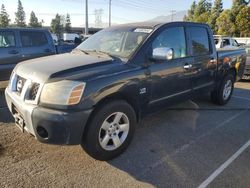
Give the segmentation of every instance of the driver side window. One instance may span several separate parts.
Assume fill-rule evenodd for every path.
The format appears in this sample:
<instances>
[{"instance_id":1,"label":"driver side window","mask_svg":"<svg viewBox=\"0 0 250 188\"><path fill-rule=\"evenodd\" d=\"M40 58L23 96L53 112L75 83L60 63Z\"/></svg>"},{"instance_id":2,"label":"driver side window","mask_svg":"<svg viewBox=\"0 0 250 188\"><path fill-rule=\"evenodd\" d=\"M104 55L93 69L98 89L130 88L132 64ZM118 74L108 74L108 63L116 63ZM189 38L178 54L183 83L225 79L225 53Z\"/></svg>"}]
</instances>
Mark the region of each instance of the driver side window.
<instances>
[{"instance_id":1,"label":"driver side window","mask_svg":"<svg viewBox=\"0 0 250 188\"><path fill-rule=\"evenodd\" d=\"M174 28L170 28L166 29L159 34L153 42L152 45L152 49L164 47L173 49L174 54L173 59L185 57L187 56L186 48L186 44L184 28L182 27L172 27Z\"/></svg>"}]
</instances>

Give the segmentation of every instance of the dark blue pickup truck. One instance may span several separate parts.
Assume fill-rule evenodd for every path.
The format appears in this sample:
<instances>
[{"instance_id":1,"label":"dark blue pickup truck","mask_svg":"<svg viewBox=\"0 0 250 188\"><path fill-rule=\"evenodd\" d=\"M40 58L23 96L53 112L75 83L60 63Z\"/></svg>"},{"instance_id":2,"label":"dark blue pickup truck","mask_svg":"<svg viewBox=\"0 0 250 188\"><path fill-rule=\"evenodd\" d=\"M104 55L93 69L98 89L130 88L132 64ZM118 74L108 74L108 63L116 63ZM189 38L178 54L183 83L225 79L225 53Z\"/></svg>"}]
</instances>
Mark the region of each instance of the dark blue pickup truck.
<instances>
[{"instance_id":1,"label":"dark blue pickup truck","mask_svg":"<svg viewBox=\"0 0 250 188\"><path fill-rule=\"evenodd\" d=\"M16 66L11 77L9 85L5 90L5 94L8 107L15 119L16 125L23 131L27 131L42 143L74 145L72 144L81 144L85 151L93 157L100 160L108 160L117 156L125 150L131 141L136 125L142 118L151 113L175 103L182 101L203 93L211 93L212 101L220 105L224 105L229 101L234 89L234 82L242 77L246 60L246 53L244 49L216 51L212 32L208 25L204 24L180 22L172 23L135 23L107 28L91 36L70 53L34 59L23 62Z\"/></svg>"},{"instance_id":2,"label":"dark blue pickup truck","mask_svg":"<svg viewBox=\"0 0 250 188\"><path fill-rule=\"evenodd\" d=\"M70 52L74 48L77 46L73 45L61 45L55 46L53 40L49 31L42 29L34 29L28 28L24 29L14 28L7 29L0 29L0 88L5 86L9 79L11 73L16 64L22 61L26 60L55 54L60 53Z\"/></svg>"}]
</instances>

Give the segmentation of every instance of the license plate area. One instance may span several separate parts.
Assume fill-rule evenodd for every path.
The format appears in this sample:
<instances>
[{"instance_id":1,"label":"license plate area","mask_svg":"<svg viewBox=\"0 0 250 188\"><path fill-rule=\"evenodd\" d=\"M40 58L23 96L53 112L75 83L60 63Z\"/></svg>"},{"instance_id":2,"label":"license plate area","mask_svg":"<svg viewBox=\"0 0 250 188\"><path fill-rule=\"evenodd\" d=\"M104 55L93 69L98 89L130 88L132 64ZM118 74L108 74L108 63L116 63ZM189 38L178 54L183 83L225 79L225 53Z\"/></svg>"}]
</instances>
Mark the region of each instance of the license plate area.
<instances>
[{"instance_id":1,"label":"license plate area","mask_svg":"<svg viewBox=\"0 0 250 188\"><path fill-rule=\"evenodd\" d=\"M12 104L12 113L15 120L15 123L17 127L21 129L22 132L24 132L25 125L25 121L23 117L23 116L15 106L16 105Z\"/></svg>"}]
</instances>

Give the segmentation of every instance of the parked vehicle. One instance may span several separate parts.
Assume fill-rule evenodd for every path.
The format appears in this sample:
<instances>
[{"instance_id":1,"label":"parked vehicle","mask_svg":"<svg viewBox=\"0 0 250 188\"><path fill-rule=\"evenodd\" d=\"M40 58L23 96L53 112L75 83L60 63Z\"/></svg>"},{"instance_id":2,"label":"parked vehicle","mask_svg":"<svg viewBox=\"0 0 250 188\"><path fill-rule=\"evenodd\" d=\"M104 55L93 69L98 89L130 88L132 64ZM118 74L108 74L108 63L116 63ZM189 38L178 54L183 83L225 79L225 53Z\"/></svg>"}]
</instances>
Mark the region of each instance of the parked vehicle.
<instances>
[{"instance_id":1,"label":"parked vehicle","mask_svg":"<svg viewBox=\"0 0 250 188\"><path fill-rule=\"evenodd\" d=\"M240 44L248 45L249 47L250 43L250 37L235 37L232 39L234 39Z\"/></svg>"},{"instance_id":2,"label":"parked vehicle","mask_svg":"<svg viewBox=\"0 0 250 188\"><path fill-rule=\"evenodd\" d=\"M250 80L250 45L246 45L245 47L244 45L245 51L246 49L247 56L245 68L243 78L244 79Z\"/></svg>"},{"instance_id":3,"label":"parked vehicle","mask_svg":"<svg viewBox=\"0 0 250 188\"><path fill-rule=\"evenodd\" d=\"M133 136L136 125L142 118L151 113L175 103L186 100L198 94L210 92L212 101L220 105L224 105L230 100L234 87L234 82L242 77L247 54L244 49L216 51L212 32L208 25L204 24L183 22L176 22L161 24L144 22L111 27L103 30L88 38L71 53L30 60L17 65L13 72L10 83L5 92L8 107L14 117L17 126L35 136L40 142L54 144L64 144L68 145L81 144L86 153L99 160L109 160L121 154L128 146Z\"/></svg>"},{"instance_id":4,"label":"parked vehicle","mask_svg":"<svg viewBox=\"0 0 250 188\"><path fill-rule=\"evenodd\" d=\"M7 29L0 29L0 89L6 86L8 82L11 73L16 64L22 61L39 57L52 55L58 53L64 53L72 51L72 49L76 47L75 45L54 45L52 37L49 31L41 29L24 29L11 28Z\"/></svg>"},{"instance_id":5,"label":"parked vehicle","mask_svg":"<svg viewBox=\"0 0 250 188\"><path fill-rule=\"evenodd\" d=\"M214 35L215 44L217 49L220 48L232 49L236 49L240 47L241 45L234 39L230 37L219 35Z\"/></svg>"},{"instance_id":6,"label":"parked vehicle","mask_svg":"<svg viewBox=\"0 0 250 188\"><path fill-rule=\"evenodd\" d=\"M54 45L58 45L59 41L58 36L55 34L51 33L52 38L54 42Z\"/></svg>"},{"instance_id":7,"label":"parked vehicle","mask_svg":"<svg viewBox=\"0 0 250 188\"><path fill-rule=\"evenodd\" d=\"M80 36L78 34L74 33L63 33L63 41L68 42L72 42L73 43L77 37L79 40Z\"/></svg>"}]
</instances>

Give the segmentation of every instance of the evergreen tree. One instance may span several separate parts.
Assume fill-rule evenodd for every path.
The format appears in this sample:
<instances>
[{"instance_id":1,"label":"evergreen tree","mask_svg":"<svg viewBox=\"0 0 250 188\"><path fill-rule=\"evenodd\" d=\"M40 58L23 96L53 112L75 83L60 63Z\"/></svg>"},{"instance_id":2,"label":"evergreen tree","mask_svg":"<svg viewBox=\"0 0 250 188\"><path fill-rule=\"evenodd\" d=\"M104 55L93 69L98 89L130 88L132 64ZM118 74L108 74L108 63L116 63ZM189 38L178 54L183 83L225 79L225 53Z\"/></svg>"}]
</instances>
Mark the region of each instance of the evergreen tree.
<instances>
[{"instance_id":1,"label":"evergreen tree","mask_svg":"<svg viewBox=\"0 0 250 188\"><path fill-rule=\"evenodd\" d=\"M216 19L219 17L223 10L223 5L222 0L215 0L214 3L214 4L211 11L211 15L209 20L209 24L214 32L215 33L217 33L218 29L218 27L216 25Z\"/></svg>"},{"instance_id":2,"label":"evergreen tree","mask_svg":"<svg viewBox=\"0 0 250 188\"><path fill-rule=\"evenodd\" d=\"M239 13L244 6L248 4L249 3L245 3L247 2L243 0L233 0L233 3L230 14L230 18L232 23L236 24L236 18ZM240 35L240 28L239 28L235 26L234 26L235 30L234 32L237 36Z\"/></svg>"},{"instance_id":3,"label":"evergreen tree","mask_svg":"<svg viewBox=\"0 0 250 188\"><path fill-rule=\"evenodd\" d=\"M1 7L0 18L0 27L4 28L9 26L10 21L8 13L7 13L4 5L3 3Z\"/></svg>"},{"instance_id":4,"label":"evergreen tree","mask_svg":"<svg viewBox=\"0 0 250 188\"><path fill-rule=\"evenodd\" d=\"M199 16L207 11L206 2L206 0L200 0L197 5L195 11L195 19L199 17Z\"/></svg>"},{"instance_id":5,"label":"evergreen tree","mask_svg":"<svg viewBox=\"0 0 250 188\"><path fill-rule=\"evenodd\" d=\"M194 16L195 10L197 5L195 1L193 1L193 2L189 10L188 9L188 14L184 17L184 21L193 21L194 20Z\"/></svg>"},{"instance_id":6,"label":"evergreen tree","mask_svg":"<svg viewBox=\"0 0 250 188\"><path fill-rule=\"evenodd\" d=\"M243 37L249 37L250 35L250 7L248 6L244 6L240 11L236 18L236 27L239 28L240 28L240 36Z\"/></svg>"},{"instance_id":7,"label":"evergreen tree","mask_svg":"<svg viewBox=\"0 0 250 188\"><path fill-rule=\"evenodd\" d=\"M201 0L196 4L195 0L192 4L189 11L188 12L187 16L184 17L185 22L186 21L190 21L199 22L208 23L208 20L210 16L211 10L211 5L212 7L211 0Z\"/></svg>"},{"instance_id":8,"label":"evergreen tree","mask_svg":"<svg viewBox=\"0 0 250 188\"><path fill-rule=\"evenodd\" d=\"M26 23L25 18L26 18L24 10L22 5L21 0L18 0L18 6L16 14L15 12L16 19L15 17L15 22L16 26L21 27L26 27Z\"/></svg>"},{"instance_id":9,"label":"evergreen tree","mask_svg":"<svg viewBox=\"0 0 250 188\"><path fill-rule=\"evenodd\" d=\"M205 0L200 0L197 5L196 7L193 21L197 22L208 23L211 11L211 1Z\"/></svg>"},{"instance_id":10,"label":"evergreen tree","mask_svg":"<svg viewBox=\"0 0 250 188\"><path fill-rule=\"evenodd\" d=\"M206 12L211 12L212 7L212 3L211 0L206 0L205 3Z\"/></svg>"},{"instance_id":11,"label":"evergreen tree","mask_svg":"<svg viewBox=\"0 0 250 188\"><path fill-rule=\"evenodd\" d=\"M29 26L34 28L41 27L42 27L42 26L41 22L38 22L38 19L33 11L32 11L30 15L30 19Z\"/></svg>"},{"instance_id":12,"label":"evergreen tree","mask_svg":"<svg viewBox=\"0 0 250 188\"><path fill-rule=\"evenodd\" d=\"M54 19L52 19L51 24L51 29L52 33L54 33L58 35L60 37L63 31L63 26L62 17L58 14L57 13Z\"/></svg>"},{"instance_id":13,"label":"evergreen tree","mask_svg":"<svg viewBox=\"0 0 250 188\"><path fill-rule=\"evenodd\" d=\"M65 23L65 28L64 29L66 33L70 33L71 31L71 21L70 16L67 12Z\"/></svg>"},{"instance_id":14,"label":"evergreen tree","mask_svg":"<svg viewBox=\"0 0 250 188\"><path fill-rule=\"evenodd\" d=\"M224 10L217 19L216 22L217 27L218 25L218 34L222 35L226 35L233 36L235 31L235 26L233 22L231 21L230 16L230 10Z\"/></svg>"}]
</instances>

